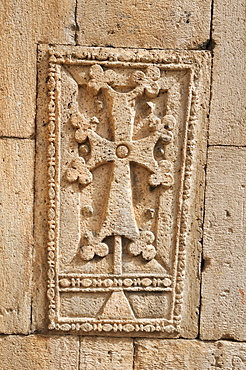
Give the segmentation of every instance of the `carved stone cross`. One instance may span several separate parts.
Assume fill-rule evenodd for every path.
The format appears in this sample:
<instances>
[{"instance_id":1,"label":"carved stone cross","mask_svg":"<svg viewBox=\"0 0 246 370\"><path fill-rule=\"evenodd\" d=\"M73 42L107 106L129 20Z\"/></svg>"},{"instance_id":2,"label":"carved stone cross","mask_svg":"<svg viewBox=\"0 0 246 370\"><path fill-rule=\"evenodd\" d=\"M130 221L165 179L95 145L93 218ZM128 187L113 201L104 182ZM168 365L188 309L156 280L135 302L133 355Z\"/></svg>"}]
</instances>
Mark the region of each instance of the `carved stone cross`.
<instances>
[{"instance_id":1,"label":"carved stone cross","mask_svg":"<svg viewBox=\"0 0 246 370\"><path fill-rule=\"evenodd\" d=\"M106 98L109 119L113 130L113 141L101 137L96 131L99 122L97 118L86 119L81 113L77 112L71 118L71 124L76 127L75 138L80 145L82 155L74 160L67 172L67 178L70 183L76 181L85 186L93 181L93 169L110 162L114 165L105 217L102 221L99 233L95 238L91 232L87 234L87 245L82 245L81 256L84 260L90 260L96 255L103 257L108 254L108 246L103 240L108 236L114 236L115 241L114 254L114 274L120 274L122 270L122 236L130 240L129 253L134 256L141 254L146 261L155 258L156 250L153 244L155 237L151 231L145 230L140 232L135 218L132 199L132 190L130 168L130 163L135 163L147 169L150 173L148 180L149 185L153 187L160 185L170 187L173 182L170 162L165 159L157 161L154 156L154 148L159 141L167 145L172 139L172 134L165 123L173 116L164 116L163 120L154 115L154 102L148 102L148 114L146 118L150 135L139 140L133 140L136 98L146 95L150 100L158 95L159 91L158 81L161 73L157 67L149 66L145 73L141 71L136 71L132 74L130 83L133 87L131 91L125 93L116 91L113 87L117 76L113 70L104 70L96 63L90 69L90 79L87 85L88 92L95 97L101 90ZM89 158L86 162L85 157L90 152Z\"/></svg>"},{"instance_id":2,"label":"carved stone cross","mask_svg":"<svg viewBox=\"0 0 246 370\"><path fill-rule=\"evenodd\" d=\"M202 225L203 176L206 150L207 114L209 106L210 53L205 51L156 50L98 47L40 45L38 57L39 73L39 97L37 159L38 172L37 181L38 201L36 205L38 244L47 245L47 308L49 320L49 329L69 334L88 335L102 335L122 337L143 337L172 338L182 334L186 326L195 321L197 305L192 291L193 307L190 303L189 285L198 286L197 269L192 267L199 265L199 251L200 229ZM47 170L43 165L47 154ZM187 329L194 332L195 326Z\"/></svg>"}]
</instances>

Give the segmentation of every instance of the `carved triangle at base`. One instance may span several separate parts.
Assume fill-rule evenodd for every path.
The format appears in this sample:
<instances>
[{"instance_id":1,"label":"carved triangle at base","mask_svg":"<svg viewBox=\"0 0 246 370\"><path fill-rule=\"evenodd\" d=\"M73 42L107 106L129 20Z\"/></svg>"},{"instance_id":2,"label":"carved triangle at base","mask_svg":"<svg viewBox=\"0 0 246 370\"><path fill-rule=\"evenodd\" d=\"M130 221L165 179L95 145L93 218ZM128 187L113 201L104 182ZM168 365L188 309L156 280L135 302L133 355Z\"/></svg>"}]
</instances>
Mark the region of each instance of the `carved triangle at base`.
<instances>
[{"instance_id":1,"label":"carved triangle at base","mask_svg":"<svg viewBox=\"0 0 246 370\"><path fill-rule=\"evenodd\" d=\"M104 306L102 310L102 312L99 316L100 318L105 319L134 319L134 315L128 300L127 299L123 291L116 291L111 294L108 300Z\"/></svg>"}]
</instances>

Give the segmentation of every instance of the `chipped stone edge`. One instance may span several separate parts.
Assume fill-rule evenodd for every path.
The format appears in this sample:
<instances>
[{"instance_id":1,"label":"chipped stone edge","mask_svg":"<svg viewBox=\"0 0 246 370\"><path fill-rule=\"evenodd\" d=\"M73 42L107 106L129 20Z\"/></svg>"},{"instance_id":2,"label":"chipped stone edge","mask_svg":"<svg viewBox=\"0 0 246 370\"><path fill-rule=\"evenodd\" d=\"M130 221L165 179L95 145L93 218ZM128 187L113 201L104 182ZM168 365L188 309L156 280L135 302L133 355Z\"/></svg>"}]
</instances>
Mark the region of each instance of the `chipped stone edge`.
<instances>
[{"instance_id":1,"label":"chipped stone edge","mask_svg":"<svg viewBox=\"0 0 246 370\"><path fill-rule=\"evenodd\" d=\"M42 45L39 50L49 52L47 84L49 100L48 107L48 148L47 159L48 181L48 264L47 296L49 301L49 324L48 329L66 332L75 331L87 334L99 332L110 333L122 332L126 334L149 333L155 332L164 333L168 336L177 336L180 330L185 273L185 261L190 222L189 217L192 175L195 149L197 144L195 137L199 99L196 91L199 84L199 73L202 68L202 62L210 59L210 53L205 51L177 51L111 48L89 47L71 47ZM130 320L108 320L59 318L58 277L56 273L57 255L57 248L59 241L59 154L60 147L59 138L59 107L60 81L60 69L62 64L91 64L91 60L106 65L114 62L118 65L127 66L131 63L140 68L152 63L158 64L167 69L172 70L189 69L190 75L189 94L187 108L186 142L183 157L183 184L181 188L179 197L182 205L180 212L180 228L177 242L175 260L176 269L173 274L176 275L174 289L174 299L172 313L172 320L160 319L138 319L137 323Z\"/></svg>"}]
</instances>

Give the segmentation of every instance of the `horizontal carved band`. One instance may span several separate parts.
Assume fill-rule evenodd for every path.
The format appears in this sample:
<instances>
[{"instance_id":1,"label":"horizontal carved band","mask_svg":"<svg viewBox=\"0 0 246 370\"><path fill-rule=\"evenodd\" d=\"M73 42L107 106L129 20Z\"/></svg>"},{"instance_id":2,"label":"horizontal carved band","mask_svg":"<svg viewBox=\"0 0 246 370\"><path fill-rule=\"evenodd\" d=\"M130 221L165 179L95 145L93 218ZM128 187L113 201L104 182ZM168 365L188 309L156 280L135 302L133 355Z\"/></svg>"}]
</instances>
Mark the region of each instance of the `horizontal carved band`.
<instances>
[{"instance_id":1,"label":"horizontal carved band","mask_svg":"<svg viewBox=\"0 0 246 370\"><path fill-rule=\"evenodd\" d=\"M158 278L156 277L145 277L147 276L139 277L126 277L118 278L113 276L101 277L97 277L92 275L81 278L68 277L68 276L60 278L59 283L61 292L70 291L78 291L105 292L122 289L128 291L138 291L142 290L151 291L171 291L171 286L172 282L169 277L163 277Z\"/></svg>"}]
</instances>

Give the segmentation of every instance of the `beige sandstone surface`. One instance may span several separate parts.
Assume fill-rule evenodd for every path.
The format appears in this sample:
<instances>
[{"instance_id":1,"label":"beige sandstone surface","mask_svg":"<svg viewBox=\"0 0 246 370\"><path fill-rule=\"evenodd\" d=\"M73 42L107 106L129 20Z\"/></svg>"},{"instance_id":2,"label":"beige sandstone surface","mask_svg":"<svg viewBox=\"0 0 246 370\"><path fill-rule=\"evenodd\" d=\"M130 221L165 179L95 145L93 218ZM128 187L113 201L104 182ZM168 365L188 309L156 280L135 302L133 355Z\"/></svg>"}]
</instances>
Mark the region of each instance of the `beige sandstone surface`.
<instances>
[{"instance_id":1,"label":"beige sandstone surface","mask_svg":"<svg viewBox=\"0 0 246 370\"><path fill-rule=\"evenodd\" d=\"M123 370L127 369L129 370L133 370L134 346L133 340L125 338L101 338L85 337L81 339L80 346L80 365L79 370L92 370L96 369L101 370L114 370L112 369Z\"/></svg>"},{"instance_id":2,"label":"beige sandstone surface","mask_svg":"<svg viewBox=\"0 0 246 370\"><path fill-rule=\"evenodd\" d=\"M200 1L178 0L170 2L166 0L128 0L124 1L118 0L87 0L82 2L78 2L77 8L78 12L77 18L78 30L78 45L96 46L130 47L176 49L198 49L203 47L210 38L210 2L205 0Z\"/></svg>"},{"instance_id":3,"label":"beige sandstone surface","mask_svg":"<svg viewBox=\"0 0 246 370\"><path fill-rule=\"evenodd\" d=\"M137 340L135 344L136 345L135 356L135 365L134 369L139 370L161 370L165 369L186 370L210 370L214 369L233 370L243 370L246 366L246 348L245 343L234 343L225 341L211 342L203 342L195 340L184 340L165 340L161 341L151 340Z\"/></svg>"},{"instance_id":4,"label":"beige sandstone surface","mask_svg":"<svg viewBox=\"0 0 246 370\"><path fill-rule=\"evenodd\" d=\"M0 34L0 45L2 52L0 56L0 62L1 66L0 73L0 136L25 137L33 137L35 133L36 95L36 79L37 72L36 68L37 48L37 43L46 43L73 44L75 23L74 18L75 1L51 0L53 1L41 0L33 1L27 0L15 1L3 0L0 5L0 21L1 25Z\"/></svg>"},{"instance_id":5,"label":"beige sandstone surface","mask_svg":"<svg viewBox=\"0 0 246 370\"><path fill-rule=\"evenodd\" d=\"M129 0L123 1L22 0L2 2L0 6L0 172L1 176L0 301L0 369L67 369L90 370L213 369L237 370L246 369L245 286L245 132L245 4L243 0L186 1ZM184 145L182 122L189 109L189 87L186 76L181 77L175 68L185 58L198 68L193 55L204 55L200 74L197 79L197 122L194 141L196 155L193 164L189 197L188 238L185 265L181 265L183 296L177 290L179 333L157 332L158 324L148 321L150 316L166 319L173 308L172 304L161 297L160 290L151 294L151 299L147 298L156 276L142 277L133 283L144 292L142 299L138 293L128 301L133 276L125 278L126 293L115 289L122 281L108 273L92 286L85 272L91 273L92 260L97 261L96 271L104 272L113 253L112 241L105 240L110 253L104 256L107 246L95 244L93 238L87 238L86 254L78 240L85 226L94 230L106 214L95 205L95 194L99 194L99 205L111 198L98 188L110 190L111 179L106 165L93 169L82 163L88 152L88 142L84 142L82 132L84 127L92 131L98 121L71 119L80 111L88 118L96 117L103 126L97 133L113 142L106 117L111 111L111 120L117 122L120 110L115 101L124 107L122 117L129 118L132 107L127 110L120 97L109 98L111 109L102 99L102 90L97 94L85 93L85 84L99 72L89 72L89 65L98 64L105 70L113 69L123 79L130 75L128 68L146 73L139 80L145 90L137 99L139 115L136 122L139 128L143 119L147 126L134 137L153 135L151 145L153 150L156 115L163 123L168 105L178 124L173 132L175 137L158 152L174 165L174 185L162 192L169 195L164 202L153 208L153 198L158 204L159 185L150 191L145 182L151 173L141 167L135 168L137 187L133 188L134 211L131 215L130 224L136 219L141 228L163 238L155 239L147 233L147 250L139 239L131 248L117 237L114 245L139 261L138 269L148 265L155 250L168 258L165 262L169 275L162 277L162 288L166 289L173 278L176 264L172 248L165 247L170 239L174 240L178 229L175 217L175 204L182 204L177 199L180 160L178 154ZM68 66L56 81L57 90L52 90L53 81L48 81L50 96L46 87L47 65L39 60L38 50L48 50L40 44L64 45L62 54L78 45L82 47L102 47L100 59L92 53L84 70ZM159 64L158 51L152 52L152 60L120 60L124 64L121 69L114 60L118 48L172 49L166 55L179 55L179 59L168 61L170 71L161 68L161 76L169 83L163 95L163 112L158 105L158 98L152 90L159 78L147 71L147 65L133 63ZM52 203L52 190L48 194L48 180L53 184L53 167L61 173L62 205L59 217L46 210ZM52 104L48 106L54 91L59 102L55 120L62 113L61 125L55 140L48 136L48 123L52 122ZM59 226L60 250L57 261L53 256L53 244L48 254L47 239L54 236L51 231L61 214ZM113 150L115 163L127 163L129 156L129 141L124 140ZM54 318L53 307L58 307L62 317L69 317L54 330L48 329L48 314ZM112 74L106 72L106 79L100 71L97 83L112 84ZM93 328L82 320L89 314L100 317ZM114 91L128 93L137 86L117 84ZM124 265L116 253L113 261L114 273L118 273ZM48 149L48 140L62 151L60 157L52 156L53 147ZM59 281L54 279L53 262L59 261ZM74 251L79 252L72 270L65 270L73 258ZM92 182L84 187L81 172L91 181L90 171L93 176ZM156 209L161 209L171 218L156 217ZM107 293L95 292L95 284L102 284ZM104 62L110 47L110 61L117 64L108 66ZM166 97L172 83L175 87L170 102ZM129 200L129 180L128 187L121 183L125 196ZM78 49L74 48L74 54L64 62L71 65ZM140 326L135 319L140 315L146 322ZM208 58L211 54L212 66L210 75ZM123 49L123 58L132 53ZM76 153L81 160L72 162ZM119 198L118 209L125 203ZM134 233L133 227L129 225L128 233ZM210 105L208 113L208 100L211 87ZM50 286L47 300L47 278ZM55 285L57 301L53 302ZM144 158L152 158L145 150ZM206 139L209 144L206 160ZM105 306L105 293L109 303ZM178 339L164 339L171 336Z\"/></svg>"},{"instance_id":6,"label":"beige sandstone surface","mask_svg":"<svg viewBox=\"0 0 246 370\"><path fill-rule=\"evenodd\" d=\"M29 139L15 140L9 139L0 139L0 159L1 163L0 170L1 183L0 181L1 197L0 201L1 207L1 231L0 244L1 248L0 271L1 288L0 293L0 332L9 334L16 333L28 333L30 328L31 302L32 263L33 245L33 234L32 230L33 220L34 161L34 141Z\"/></svg>"},{"instance_id":7,"label":"beige sandstone surface","mask_svg":"<svg viewBox=\"0 0 246 370\"><path fill-rule=\"evenodd\" d=\"M76 369L81 370L136 370L161 370L165 369L178 370L217 370L221 369L226 370L244 370L246 366L246 350L245 343L225 341L209 342L204 342L196 340L164 340L153 340L139 339L134 341L130 339L122 338L101 338L83 337L79 342L79 337L69 336L43 336L39 335L21 336L12 335L0 338L0 352L1 360L0 369L20 369L24 370L35 369L55 370L59 369L63 370L72 370Z\"/></svg>"},{"instance_id":8,"label":"beige sandstone surface","mask_svg":"<svg viewBox=\"0 0 246 370\"><path fill-rule=\"evenodd\" d=\"M26 370L32 369L41 370L77 370L79 362L79 337L63 337L53 336L49 337L32 335L28 336L22 336L8 335L0 338L0 355L1 361L0 366L0 370L9 369L15 370L19 369Z\"/></svg>"},{"instance_id":9,"label":"beige sandstone surface","mask_svg":"<svg viewBox=\"0 0 246 370\"><path fill-rule=\"evenodd\" d=\"M222 338L241 340L246 340L246 325L245 292L246 288L244 259L245 253L245 240L246 236L245 225L245 196L246 180L245 165L246 153L245 148L227 147L210 147L208 153L208 164L206 198L204 230L204 244L203 252L204 264L202 276L201 323L201 338L208 340Z\"/></svg>"},{"instance_id":10,"label":"beige sandstone surface","mask_svg":"<svg viewBox=\"0 0 246 370\"><path fill-rule=\"evenodd\" d=\"M245 26L245 18L246 10L244 1L232 1L224 2L220 0L215 0L213 10L213 28L212 32L213 44L214 49L212 83L211 108L210 121L211 119L209 142L212 145L228 145L245 146L246 140L245 134L246 100L246 82L245 69L246 65Z\"/></svg>"}]
</instances>

